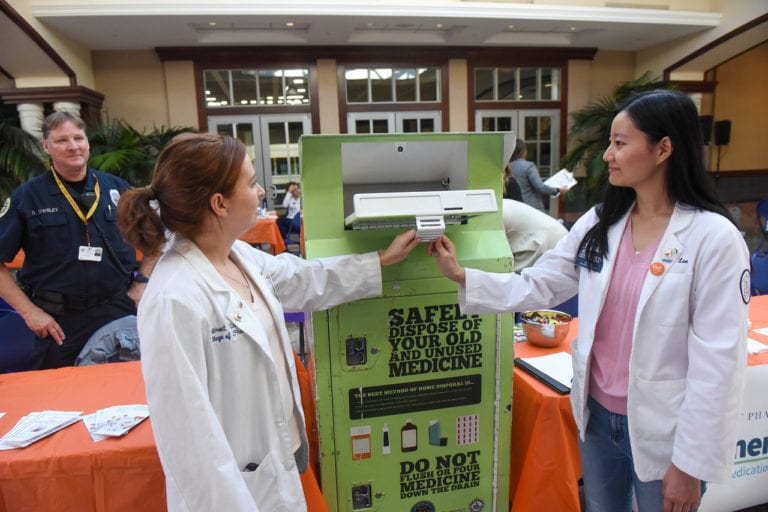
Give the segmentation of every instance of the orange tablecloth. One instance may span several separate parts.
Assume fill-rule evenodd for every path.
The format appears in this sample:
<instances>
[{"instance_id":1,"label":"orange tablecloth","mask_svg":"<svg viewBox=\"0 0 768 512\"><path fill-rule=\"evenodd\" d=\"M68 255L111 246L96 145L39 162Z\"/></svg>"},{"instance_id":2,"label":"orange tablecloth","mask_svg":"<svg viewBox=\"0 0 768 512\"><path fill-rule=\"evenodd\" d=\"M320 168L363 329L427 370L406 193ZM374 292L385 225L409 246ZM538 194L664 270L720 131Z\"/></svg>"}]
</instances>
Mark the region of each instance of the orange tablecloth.
<instances>
[{"instance_id":1,"label":"orange tablecloth","mask_svg":"<svg viewBox=\"0 0 768 512\"><path fill-rule=\"evenodd\" d=\"M155 446L149 420L143 422L122 438L93 442L81 421L23 449L0 451L0 512L36 512L68 510L87 512L140 510L144 512L160 512L165 510L164 478ZM85 415L107 406L146 403L144 387L139 362L15 373L0 375L0 411L7 413L0 421L0 434L6 434L20 418L32 411L50 410L82 411Z\"/></svg>"},{"instance_id":2,"label":"orange tablecloth","mask_svg":"<svg viewBox=\"0 0 768 512\"><path fill-rule=\"evenodd\" d=\"M61 511L94 512L162 512L166 510L164 477L156 449L149 419L137 426L124 437L93 442L81 421L23 449L0 451L0 512L57 512ZM107 406L146 403L145 391L139 362L132 362L8 374L0 374L0 412L7 412L0 420L0 435L4 435L25 415L32 411L51 410L83 411L85 415ZM309 512L328 512L311 468L301 476ZM307 371L298 371L302 391L308 390ZM312 394L304 392L303 401L311 400ZM309 425L308 430L315 431L315 426Z\"/></svg>"},{"instance_id":3,"label":"orange tablecloth","mask_svg":"<svg viewBox=\"0 0 768 512\"><path fill-rule=\"evenodd\" d=\"M580 512L578 481L581 475L580 459L578 450L576 429L568 395L562 395L527 373L515 367L513 371L513 402L510 473L510 499L512 512L550 511L567 512ZM566 342L554 349L544 349L522 342L514 344L515 357L533 357L569 349L571 340L576 337L578 320L574 319Z\"/></svg>"},{"instance_id":4,"label":"orange tablecloth","mask_svg":"<svg viewBox=\"0 0 768 512\"><path fill-rule=\"evenodd\" d=\"M20 250L11 262L5 263L6 267L13 269L20 269L22 266L25 258L25 254L23 250Z\"/></svg>"},{"instance_id":5,"label":"orange tablecloth","mask_svg":"<svg viewBox=\"0 0 768 512\"><path fill-rule=\"evenodd\" d=\"M277 217L260 217L255 225L238 238L250 244L270 244L273 254L278 254L285 251L286 247L282 236L277 225Z\"/></svg>"},{"instance_id":6,"label":"orange tablecloth","mask_svg":"<svg viewBox=\"0 0 768 512\"><path fill-rule=\"evenodd\" d=\"M510 489L511 512L542 511L579 512L578 480L581 475L576 429L572 414L568 395L561 395L530 375L515 367L513 373L513 412L511 446ZM579 319L575 319L565 342L557 348L545 349L536 347L524 342L515 344L515 357L533 357L570 349L570 344L577 334ZM768 295L753 297L748 310L753 329L768 327ZM748 356L748 365L768 364L768 351L760 354ZM751 337L768 345L768 337L750 331Z\"/></svg>"}]
</instances>

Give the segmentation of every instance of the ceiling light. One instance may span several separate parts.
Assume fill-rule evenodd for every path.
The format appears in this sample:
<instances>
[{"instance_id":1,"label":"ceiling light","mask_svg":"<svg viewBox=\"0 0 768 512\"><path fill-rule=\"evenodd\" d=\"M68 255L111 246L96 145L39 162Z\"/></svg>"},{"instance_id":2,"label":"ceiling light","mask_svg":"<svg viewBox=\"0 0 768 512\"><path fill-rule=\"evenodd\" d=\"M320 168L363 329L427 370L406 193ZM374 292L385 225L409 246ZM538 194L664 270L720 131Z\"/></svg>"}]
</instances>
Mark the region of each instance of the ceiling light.
<instances>
[{"instance_id":1,"label":"ceiling light","mask_svg":"<svg viewBox=\"0 0 768 512\"><path fill-rule=\"evenodd\" d=\"M286 21L286 26L288 27L292 27L294 26L294 22L289 22L291 21L287 22Z\"/></svg>"}]
</instances>

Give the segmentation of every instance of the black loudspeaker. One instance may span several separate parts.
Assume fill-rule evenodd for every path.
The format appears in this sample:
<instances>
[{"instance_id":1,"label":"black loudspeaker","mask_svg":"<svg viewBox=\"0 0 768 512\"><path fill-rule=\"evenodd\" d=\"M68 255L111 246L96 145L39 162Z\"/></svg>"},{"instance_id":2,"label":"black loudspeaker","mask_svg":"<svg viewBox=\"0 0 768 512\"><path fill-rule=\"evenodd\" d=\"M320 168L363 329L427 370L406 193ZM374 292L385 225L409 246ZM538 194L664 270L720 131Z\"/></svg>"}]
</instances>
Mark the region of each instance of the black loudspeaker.
<instances>
[{"instance_id":1,"label":"black loudspeaker","mask_svg":"<svg viewBox=\"0 0 768 512\"><path fill-rule=\"evenodd\" d=\"M718 121L714 123L714 132L715 145L728 145L730 141L731 127L731 120L724 120L722 121Z\"/></svg>"},{"instance_id":2,"label":"black loudspeaker","mask_svg":"<svg viewBox=\"0 0 768 512\"><path fill-rule=\"evenodd\" d=\"M703 141L704 145L710 145L711 143L712 134L713 116L711 115L703 115L699 117L700 125L703 137Z\"/></svg>"}]
</instances>

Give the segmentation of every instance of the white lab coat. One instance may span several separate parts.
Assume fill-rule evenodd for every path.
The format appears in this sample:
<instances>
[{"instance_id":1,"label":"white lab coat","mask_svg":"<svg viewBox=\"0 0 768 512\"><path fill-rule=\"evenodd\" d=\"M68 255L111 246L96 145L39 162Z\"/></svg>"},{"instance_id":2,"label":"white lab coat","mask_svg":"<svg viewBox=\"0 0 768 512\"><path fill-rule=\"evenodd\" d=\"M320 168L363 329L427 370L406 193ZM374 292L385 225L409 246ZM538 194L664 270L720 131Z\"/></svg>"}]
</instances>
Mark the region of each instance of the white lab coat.
<instances>
[{"instance_id":1,"label":"white lab coat","mask_svg":"<svg viewBox=\"0 0 768 512\"><path fill-rule=\"evenodd\" d=\"M741 234L728 220L717 214L688 208L677 204L653 261L664 263L665 271L659 276L648 273L643 286L635 318L632 350L629 364L628 423L635 468L640 479L646 481L662 479L671 462L683 471L705 481L723 481L729 477L736 437L746 362L746 325L749 295L749 253ZM465 287L460 287L459 302L465 313L515 311L551 307L568 299L578 292L579 332L572 345L574 377L570 398L576 423L582 439L589 415L587 407L591 350L597 321L607 294L618 246L629 215L608 229L609 253L603 262L602 271L594 273L575 265L577 248L584 235L598 220L594 209L582 217L554 249L544 254L533 267L523 270L522 274L495 274L467 269Z\"/></svg>"},{"instance_id":2,"label":"white lab coat","mask_svg":"<svg viewBox=\"0 0 768 512\"><path fill-rule=\"evenodd\" d=\"M283 311L308 311L322 309L347 301L381 295L381 271L377 253L306 261L288 254L275 257L237 241L233 248L234 257L265 297L276 324L287 359L302 445L296 458L289 444L288 424L279 399L276 365L264 327L242 299L230 288L195 244L178 236L156 265L138 309L138 325L142 348L142 367L153 430L166 479L168 511L238 511L293 512L307 510L296 461L306 462L307 447L300 393L289 337L283 319ZM242 472L250 461L259 464L257 471Z\"/></svg>"}]
</instances>

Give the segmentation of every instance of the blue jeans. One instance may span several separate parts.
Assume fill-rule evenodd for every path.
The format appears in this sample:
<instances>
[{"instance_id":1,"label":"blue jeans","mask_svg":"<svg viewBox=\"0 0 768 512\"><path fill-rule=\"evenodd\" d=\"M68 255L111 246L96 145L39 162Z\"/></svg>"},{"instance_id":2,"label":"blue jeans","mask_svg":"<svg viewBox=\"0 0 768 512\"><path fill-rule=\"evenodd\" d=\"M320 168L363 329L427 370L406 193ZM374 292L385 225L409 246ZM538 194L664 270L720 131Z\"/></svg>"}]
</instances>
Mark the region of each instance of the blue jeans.
<instances>
[{"instance_id":1,"label":"blue jeans","mask_svg":"<svg viewBox=\"0 0 768 512\"><path fill-rule=\"evenodd\" d=\"M641 482L634 470L628 429L627 416L612 413L592 398L588 398L588 405L590 416L586 430L584 443L579 438L579 446L583 473L584 491L587 512L631 512L633 508L633 492L636 499L638 512L661 512L663 507L662 488L662 480ZM702 481L702 495L706 486Z\"/></svg>"}]
</instances>

